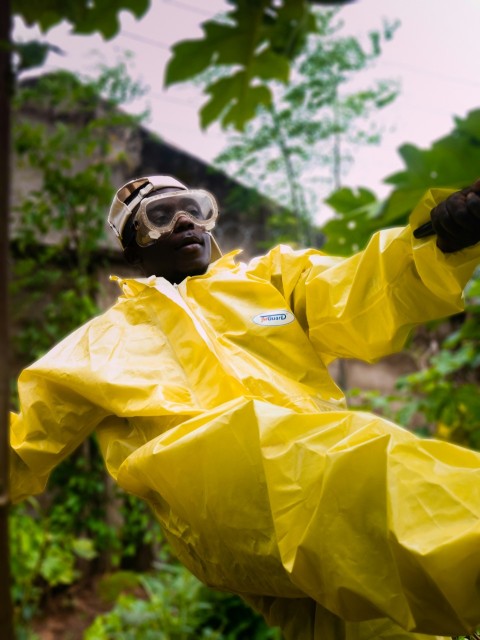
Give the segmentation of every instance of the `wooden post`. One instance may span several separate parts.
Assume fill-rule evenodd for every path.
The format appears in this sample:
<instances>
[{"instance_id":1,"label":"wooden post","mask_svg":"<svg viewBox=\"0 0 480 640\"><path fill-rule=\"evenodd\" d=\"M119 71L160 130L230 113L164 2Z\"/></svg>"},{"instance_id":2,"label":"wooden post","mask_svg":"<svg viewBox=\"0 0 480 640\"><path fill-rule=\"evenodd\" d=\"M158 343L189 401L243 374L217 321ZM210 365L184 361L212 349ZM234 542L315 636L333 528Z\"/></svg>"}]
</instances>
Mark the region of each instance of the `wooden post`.
<instances>
[{"instance_id":1,"label":"wooden post","mask_svg":"<svg viewBox=\"0 0 480 640\"><path fill-rule=\"evenodd\" d=\"M9 48L11 23L11 7L10 0L1 0L0 5L0 631L2 639L13 640L14 636L9 555L8 517L9 509L9 442L8 419L9 397L9 372L10 364L8 287L9 279L8 260L9 248L8 233L10 178L10 102L12 85L11 78L11 53Z\"/></svg>"}]
</instances>

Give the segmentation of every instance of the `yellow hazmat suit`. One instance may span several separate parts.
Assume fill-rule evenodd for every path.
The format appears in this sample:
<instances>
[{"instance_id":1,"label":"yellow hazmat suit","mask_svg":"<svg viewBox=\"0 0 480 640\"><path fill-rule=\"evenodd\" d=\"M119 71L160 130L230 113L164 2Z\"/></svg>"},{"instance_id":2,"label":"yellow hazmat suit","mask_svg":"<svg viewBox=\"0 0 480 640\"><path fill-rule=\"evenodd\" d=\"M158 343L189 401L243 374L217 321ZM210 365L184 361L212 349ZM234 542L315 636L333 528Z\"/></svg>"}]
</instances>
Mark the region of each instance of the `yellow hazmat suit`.
<instances>
[{"instance_id":1,"label":"yellow hazmat suit","mask_svg":"<svg viewBox=\"0 0 480 640\"><path fill-rule=\"evenodd\" d=\"M336 357L352 357L370 361L401 349L412 325L461 311L462 291L480 258L479 246L446 256L436 248L435 239L414 240L409 228L386 230L374 235L366 250L348 259L328 257L318 251L278 247L248 264L236 264L232 253L212 264L205 275L188 278L176 287L162 278L119 281L124 294L111 309L83 326L22 373L19 382L21 414L12 417L12 491L15 500L43 490L51 469L95 430L108 470L120 486L150 503L181 561L206 584L240 594L273 624L281 626L287 640L309 640L422 638L420 633L452 635L473 629L480 621L480 454L445 443L421 439L373 414L349 411L325 366ZM448 194L430 191L413 214L412 227L426 221L430 209Z\"/></svg>"}]
</instances>

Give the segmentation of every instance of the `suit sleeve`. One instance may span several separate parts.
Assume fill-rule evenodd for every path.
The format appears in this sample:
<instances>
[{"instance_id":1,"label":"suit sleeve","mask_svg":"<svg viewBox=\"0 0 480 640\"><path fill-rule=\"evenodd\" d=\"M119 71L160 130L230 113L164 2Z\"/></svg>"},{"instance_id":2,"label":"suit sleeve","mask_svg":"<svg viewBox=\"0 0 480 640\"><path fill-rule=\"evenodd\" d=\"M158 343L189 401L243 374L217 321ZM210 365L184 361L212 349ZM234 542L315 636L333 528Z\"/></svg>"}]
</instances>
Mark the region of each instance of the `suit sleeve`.
<instances>
[{"instance_id":1,"label":"suit sleeve","mask_svg":"<svg viewBox=\"0 0 480 640\"><path fill-rule=\"evenodd\" d=\"M411 330L415 325L461 312L464 307L463 289L480 261L480 244L452 254L444 254L436 247L435 236L420 240L413 238L413 229L428 220L430 209L447 196L449 192L445 190L429 191L413 212L408 227L389 229L374 234L365 250L347 259L333 259L320 253L309 255L310 267L304 270L292 293L292 306L305 327L315 348L332 360L338 357L356 358L370 362L387 355L401 350Z\"/></svg>"},{"instance_id":2,"label":"suit sleeve","mask_svg":"<svg viewBox=\"0 0 480 640\"><path fill-rule=\"evenodd\" d=\"M61 342L42 358L22 372L18 381L20 412L10 416L10 492L12 501L17 502L31 495L37 494L44 490L50 473L54 467L72 452L95 428L107 414L100 397L95 395L96 387L89 352L90 323Z\"/></svg>"}]
</instances>

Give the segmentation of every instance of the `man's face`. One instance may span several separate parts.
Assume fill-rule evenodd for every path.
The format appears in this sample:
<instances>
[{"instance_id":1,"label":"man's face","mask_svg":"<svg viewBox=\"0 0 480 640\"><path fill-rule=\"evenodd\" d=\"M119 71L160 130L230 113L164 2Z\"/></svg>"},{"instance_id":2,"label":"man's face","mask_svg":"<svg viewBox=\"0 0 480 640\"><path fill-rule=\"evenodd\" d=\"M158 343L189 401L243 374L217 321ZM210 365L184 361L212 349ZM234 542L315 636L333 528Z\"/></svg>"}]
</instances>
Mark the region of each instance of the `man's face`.
<instances>
[{"instance_id":1,"label":"man's face","mask_svg":"<svg viewBox=\"0 0 480 640\"><path fill-rule=\"evenodd\" d=\"M157 242L146 247L136 246L136 253L140 260L145 276L152 275L161 276L173 283L179 283L188 276L200 275L206 272L211 260L211 248L210 235L203 228L195 225L188 217L180 216L171 234L162 235Z\"/></svg>"},{"instance_id":2,"label":"man's face","mask_svg":"<svg viewBox=\"0 0 480 640\"><path fill-rule=\"evenodd\" d=\"M164 277L172 283L179 283L188 276L200 275L206 272L211 260L211 242L209 233L202 227L197 225L186 216L180 216L177 221L172 232L161 236L157 241L150 245L143 247L135 244L134 251L135 259L138 259L143 271L146 276L154 275ZM179 190L172 188L165 188L154 191L151 195Z\"/></svg>"}]
</instances>

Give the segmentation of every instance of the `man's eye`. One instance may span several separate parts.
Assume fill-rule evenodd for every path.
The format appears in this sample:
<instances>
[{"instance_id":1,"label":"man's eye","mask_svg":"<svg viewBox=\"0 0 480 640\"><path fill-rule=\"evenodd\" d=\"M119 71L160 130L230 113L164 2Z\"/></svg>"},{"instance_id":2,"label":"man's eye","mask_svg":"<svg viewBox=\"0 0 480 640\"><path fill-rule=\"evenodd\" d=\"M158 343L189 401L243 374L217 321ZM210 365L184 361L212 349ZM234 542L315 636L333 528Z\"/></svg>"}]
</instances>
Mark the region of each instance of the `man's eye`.
<instances>
[{"instance_id":1,"label":"man's eye","mask_svg":"<svg viewBox=\"0 0 480 640\"><path fill-rule=\"evenodd\" d=\"M160 208L157 208L151 211L150 211L148 216L151 222L158 225L165 224L171 220L172 216L170 212Z\"/></svg>"},{"instance_id":2,"label":"man's eye","mask_svg":"<svg viewBox=\"0 0 480 640\"><path fill-rule=\"evenodd\" d=\"M192 206L190 206L186 208L186 212L188 213L192 216L196 218L200 218L201 217L201 213L198 207Z\"/></svg>"}]
</instances>

